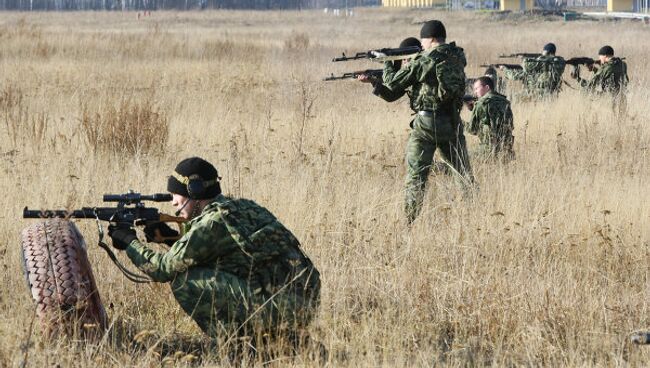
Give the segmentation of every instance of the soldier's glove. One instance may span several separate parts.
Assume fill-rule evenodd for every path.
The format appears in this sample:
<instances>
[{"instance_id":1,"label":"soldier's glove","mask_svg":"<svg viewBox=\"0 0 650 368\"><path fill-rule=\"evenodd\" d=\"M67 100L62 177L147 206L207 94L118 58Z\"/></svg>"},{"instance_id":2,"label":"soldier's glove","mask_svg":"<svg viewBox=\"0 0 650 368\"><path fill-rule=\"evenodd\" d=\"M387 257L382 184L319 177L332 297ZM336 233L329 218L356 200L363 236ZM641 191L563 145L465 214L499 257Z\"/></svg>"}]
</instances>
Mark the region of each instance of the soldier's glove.
<instances>
[{"instance_id":1,"label":"soldier's glove","mask_svg":"<svg viewBox=\"0 0 650 368\"><path fill-rule=\"evenodd\" d=\"M135 230L131 228L128 224L118 224L116 225L109 225L108 230L108 234L111 238L113 247L119 250L125 250L128 246L133 240L137 240L137 236Z\"/></svg>"},{"instance_id":2,"label":"soldier's glove","mask_svg":"<svg viewBox=\"0 0 650 368\"><path fill-rule=\"evenodd\" d=\"M163 222L155 222L145 226L144 231L146 238L147 242L154 242L167 244L168 246L172 246L179 237L179 232L170 227L169 225Z\"/></svg>"}]
</instances>

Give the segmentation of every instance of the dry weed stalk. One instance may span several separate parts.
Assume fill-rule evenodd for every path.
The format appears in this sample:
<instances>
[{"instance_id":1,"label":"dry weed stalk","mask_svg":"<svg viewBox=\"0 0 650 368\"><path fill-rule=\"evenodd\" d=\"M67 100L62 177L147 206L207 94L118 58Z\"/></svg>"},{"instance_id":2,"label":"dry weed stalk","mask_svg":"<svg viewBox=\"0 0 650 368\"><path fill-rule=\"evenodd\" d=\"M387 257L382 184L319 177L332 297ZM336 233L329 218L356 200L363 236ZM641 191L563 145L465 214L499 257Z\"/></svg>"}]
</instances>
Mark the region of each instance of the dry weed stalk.
<instances>
[{"instance_id":1,"label":"dry weed stalk","mask_svg":"<svg viewBox=\"0 0 650 368\"><path fill-rule=\"evenodd\" d=\"M117 154L133 155L138 154L159 154L163 152L167 143L169 124L167 117L157 108L152 100L148 98L141 101L126 98L122 98L116 106L110 104L98 106L94 111L86 104L81 106L81 127L88 145L94 152L105 151Z\"/></svg>"}]
</instances>

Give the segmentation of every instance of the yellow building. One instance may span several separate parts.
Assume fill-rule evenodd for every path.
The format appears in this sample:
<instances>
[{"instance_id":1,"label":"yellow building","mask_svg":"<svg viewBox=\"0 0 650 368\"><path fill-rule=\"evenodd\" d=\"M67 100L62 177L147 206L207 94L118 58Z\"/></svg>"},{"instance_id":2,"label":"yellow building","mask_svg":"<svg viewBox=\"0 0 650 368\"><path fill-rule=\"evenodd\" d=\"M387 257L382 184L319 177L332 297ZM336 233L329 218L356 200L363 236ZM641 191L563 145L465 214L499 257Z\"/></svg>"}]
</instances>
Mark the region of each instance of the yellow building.
<instances>
[{"instance_id":1,"label":"yellow building","mask_svg":"<svg viewBox=\"0 0 650 368\"><path fill-rule=\"evenodd\" d=\"M500 0L500 10L503 11L508 10L513 11L517 11L532 10L534 6L534 0ZM613 1L609 0L607 1Z\"/></svg>"},{"instance_id":2,"label":"yellow building","mask_svg":"<svg viewBox=\"0 0 650 368\"><path fill-rule=\"evenodd\" d=\"M382 5L385 7L402 7L421 8L425 8L443 5L447 5L447 0L382 0Z\"/></svg>"},{"instance_id":3,"label":"yellow building","mask_svg":"<svg viewBox=\"0 0 650 368\"><path fill-rule=\"evenodd\" d=\"M634 0L607 0L607 11L612 12L632 12L634 8Z\"/></svg>"}]
</instances>

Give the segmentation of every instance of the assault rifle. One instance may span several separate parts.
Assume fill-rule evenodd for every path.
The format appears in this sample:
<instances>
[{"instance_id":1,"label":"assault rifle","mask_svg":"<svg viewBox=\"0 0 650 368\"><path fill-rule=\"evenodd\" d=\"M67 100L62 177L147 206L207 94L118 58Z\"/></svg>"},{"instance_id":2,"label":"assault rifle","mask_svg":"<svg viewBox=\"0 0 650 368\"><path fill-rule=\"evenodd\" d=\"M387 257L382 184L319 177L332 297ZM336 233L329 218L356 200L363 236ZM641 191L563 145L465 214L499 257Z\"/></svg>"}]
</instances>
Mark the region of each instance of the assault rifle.
<instances>
[{"instance_id":1,"label":"assault rifle","mask_svg":"<svg viewBox=\"0 0 650 368\"><path fill-rule=\"evenodd\" d=\"M567 60L566 61L566 65L571 65L576 67L580 65L584 65L588 67L590 67L594 65L601 65L601 64L600 60L593 59L589 57L574 57ZM625 60L625 58L621 58L621 60Z\"/></svg>"},{"instance_id":2,"label":"assault rifle","mask_svg":"<svg viewBox=\"0 0 650 368\"><path fill-rule=\"evenodd\" d=\"M172 200L172 194L160 194L144 195L130 191L124 194L103 194L103 202L117 202L116 207L83 207L77 210L30 210L26 206L23 211L23 218L64 218L95 219L97 224L99 237L98 245L104 249L110 258L129 280L140 283L151 282L149 278L131 272L122 265L107 244L103 242L104 232L100 221L105 221L118 225L139 226L153 224L161 222L173 222L179 225L179 234L183 234L181 224L186 220L182 218L160 213L158 209L144 206L143 201L168 202ZM178 240L181 236L165 236L156 229L153 241L160 243Z\"/></svg>"},{"instance_id":3,"label":"assault rifle","mask_svg":"<svg viewBox=\"0 0 650 368\"><path fill-rule=\"evenodd\" d=\"M512 54L503 54L499 55L499 58L536 58L543 55L540 53L514 53Z\"/></svg>"},{"instance_id":4,"label":"assault rifle","mask_svg":"<svg viewBox=\"0 0 650 368\"><path fill-rule=\"evenodd\" d=\"M168 202L172 200L171 194L159 194L145 195L129 191L128 193L122 194L103 194L103 202L117 202L116 207L83 207L77 210L31 210L25 207L23 211L23 218L65 218L94 219L98 221L105 221L116 224L127 224L131 226L139 226L151 224L159 222L173 222L179 225L185 222L184 218L169 215L161 213L157 208L145 207L143 201L164 202ZM162 243L167 240L176 240L180 237L164 237L157 234L155 240ZM104 234L100 225L100 235Z\"/></svg>"},{"instance_id":5,"label":"assault rifle","mask_svg":"<svg viewBox=\"0 0 650 368\"><path fill-rule=\"evenodd\" d=\"M344 74L339 76L335 76L332 72L331 76L324 78L323 81L331 81L349 79L356 79L360 75L367 75L369 78L377 80L382 78L383 73L383 69L368 69L366 70L342 73Z\"/></svg>"},{"instance_id":6,"label":"assault rifle","mask_svg":"<svg viewBox=\"0 0 650 368\"><path fill-rule=\"evenodd\" d=\"M469 94L465 94L462 98L464 104L465 103L476 102L478 99L478 97Z\"/></svg>"},{"instance_id":7,"label":"assault rifle","mask_svg":"<svg viewBox=\"0 0 650 368\"><path fill-rule=\"evenodd\" d=\"M486 67L499 68L502 66L506 68L511 69L520 70L524 68L521 65L517 64L510 64L500 63L496 63L494 64L483 64L479 66L482 67Z\"/></svg>"},{"instance_id":8,"label":"assault rifle","mask_svg":"<svg viewBox=\"0 0 650 368\"><path fill-rule=\"evenodd\" d=\"M363 59L370 59L376 61L384 61L405 59L414 57L418 53L422 51L422 48L418 46L408 46L410 47L396 48L386 48L371 50L363 52L358 52L353 56L347 56L343 52L341 57L335 58L331 61L335 62Z\"/></svg>"}]
</instances>

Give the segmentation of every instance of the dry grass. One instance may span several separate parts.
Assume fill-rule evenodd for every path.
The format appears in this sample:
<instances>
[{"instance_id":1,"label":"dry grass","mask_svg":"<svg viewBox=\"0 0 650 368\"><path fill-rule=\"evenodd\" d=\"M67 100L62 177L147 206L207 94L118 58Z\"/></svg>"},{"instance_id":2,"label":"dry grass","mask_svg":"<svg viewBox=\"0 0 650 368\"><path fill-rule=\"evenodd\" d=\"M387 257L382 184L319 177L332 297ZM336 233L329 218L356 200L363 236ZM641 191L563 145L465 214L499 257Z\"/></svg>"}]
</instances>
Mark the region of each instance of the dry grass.
<instances>
[{"instance_id":1,"label":"dry grass","mask_svg":"<svg viewBox=\"0 0 650 368\"><path fill-rule=\"evenodd\" d=\"M139 22L132 13L0 14L0 133L0 167L6 202L1 211L0 268L4 281L0 287L0 366L19 366L27 354L28 366L155 366L191 362L181 351L201 341L199 331L175 304L166 285L139 286L127 282L93 243L97 237L92 222L79 224L91 248L89 254L114 328L104 341L87 344L66 340L48 344L37 335L26 345L32 306L19 263L18 233L28 222L19 218L23 206L50 208L100 205L101 194L133 188L143 192L164 191L164 178L182 157L200 155L217 164L229 194L253 198L273 210L297 235L323 275L322 309L311 330L329 351L328 362L334 366L526 365L531 366L643 366L650 358L649 350L630 345L626 336L636 329L649 327L650 197L650 131L646 69L648 27L634 22L563 22L512 17L495 22L489 14L359 10L354 18L335 18L316 12L247 12L159 13ZM452 178L431 176L424 212L410 231L405 227L401 212L404 150L409 113L406 103L387 104L370 94L367 86L352 82L324 83L319 80L330 73L371 67L362 63L335 65L328 61L338 53L392 45L420 31L415 22L436 16L446 23L449 36L467 50L469 75L477 75L480 66L502 52L533 51L553 40L563 56L593 55L602 44L610 44L628 60L631 78L629 116L617 121L604 103L567 88L559 101L514 104L517 161L507 167L473 163L482 190L472 198L464 198ZM271 366L316 366L316 347L308 347L292 360L282 355ZM207 349L199 365L228 365L222 352ZM101 126L137 128L138 121L148 126L140 140L132 129L125 137Z\"/></svg>"}]
</instances>

